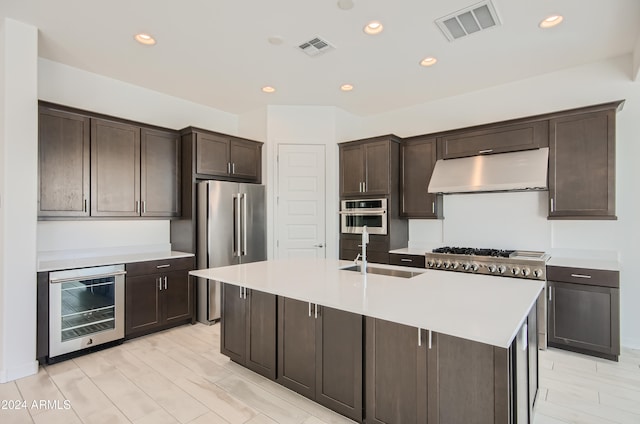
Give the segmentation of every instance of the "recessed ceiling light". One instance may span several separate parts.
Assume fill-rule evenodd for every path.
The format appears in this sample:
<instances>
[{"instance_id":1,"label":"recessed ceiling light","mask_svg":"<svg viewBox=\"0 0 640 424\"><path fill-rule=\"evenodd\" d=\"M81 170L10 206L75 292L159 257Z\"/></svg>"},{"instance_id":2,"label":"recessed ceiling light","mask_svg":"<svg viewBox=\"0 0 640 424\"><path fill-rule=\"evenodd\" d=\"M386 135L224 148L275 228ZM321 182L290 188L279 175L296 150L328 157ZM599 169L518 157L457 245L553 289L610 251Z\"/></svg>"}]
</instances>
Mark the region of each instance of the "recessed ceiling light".
<instances>
[{"instance_id":1,"label":"recessed ceiling light","mask_svg":"<svg viewBox=\"0 0 640 424\"><path fill-rule=\"evenodd\" d=\"M345 92L352 91L354 87L350 84L344 84L342 85L341 85L340 89Z\"/></svg>"},{"instance_id":2,"label":"recessed ceiling light","mask_svg":"<svg viewBox=\"0 0 640 424\"><path fill-rule=\"evenodd\" d=\"M354 6L354 1L352 0L338 0L337 4L340 9L345 10L349 10L353 8Z\"/></svg>"},{"instance_id":3,"label":"recessed ceiling light","mask_svg":"<svg viewBox=\"0 0 640 424\"><path fill-rule=\"evenodd\" d=\"M371 21L363 29L365 33L371 35L375 35L381 33L383 30L383 25L378 21Z\"/></svg>"},{"instance_id":4,"label":"recessed ceiling light","mask_svg":"<svg viewBox=\"0 0 640 424\"><path fill-rule=\"evenodd\" d=\"M551 15L543 20L539 23L539 27L544 29L553 27L559 24L564 20L563 16L559 15Z\"/></svg>"},{"instance_id":5,"label":"recessed ceiling light","mask_svg":"<svg viewBox=\"0 0 640 424\"><path fill-rule=\"evenodd\" d=\"M270 86L264 86L263 88L262 86L262 91L266 93L273 93L277 90L274 87Z\"/></svg>"},{"instance_id":6,"label":"recessed ceiling light","mask_svg":"<svg viewBox=\"0 0 640 424\"><path fill-rule=\"evenodd\" d=\"M139 33L134 36L134 39L138 42L145 45L154 45L156 44L156 40L150 35L146 33Z\"/></svg>"},{"instance_id":7,"label":"recessed ceiling light","mask_svg":"<svg viewBox=\"0 0 640 424\"><path fill-rule=\"evenodd\" d=\"M424 58L420 61L420 65L426 67L432 66L432 65L436 64L437 60L435 57L430 57L432 56Z\"/></svg>"},{"instance_id":8,"label":"recessed ceiling light","mask_svg":"<svg viewBox=\"0 0 640 424\"><path fill-rule=\"evenodd\" d=\"M270 44L275 45L281 45L284 41L283 37L279 36L271 36L267 39Z\"/></svg>"}]
</instances>

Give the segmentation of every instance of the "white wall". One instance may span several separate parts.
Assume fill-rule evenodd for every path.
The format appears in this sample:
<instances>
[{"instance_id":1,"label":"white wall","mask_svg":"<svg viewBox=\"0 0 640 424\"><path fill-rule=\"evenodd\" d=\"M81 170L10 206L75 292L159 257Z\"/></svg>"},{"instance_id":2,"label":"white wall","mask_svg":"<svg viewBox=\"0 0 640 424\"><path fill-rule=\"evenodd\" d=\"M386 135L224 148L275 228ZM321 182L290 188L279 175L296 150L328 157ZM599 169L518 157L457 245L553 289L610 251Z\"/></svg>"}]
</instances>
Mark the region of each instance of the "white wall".
<instances>
[{"instance_id":1,"label":"white wall","mask_svg":"<svg viewBox=\"0 0 640 424\"><path fill-rule=\"evenodd\" d=\"M338 158L336 120L336 108L321 106L268 106L267 111L267 140L262 154L266 156L266 178L262 180L267 186L267 215L269 222L267 234L268 246L268 258L274 257L275 229L275 214L274 209L276 169L275 164L278 144L319 144L326 145L326 247L326 258L338 258L338 199L337 188L338 168L337 164Z\"/></svg>"},{"instance_id":2,"label":"white wall","mask_svg":"<svg viewBox=\"0 0 640 424\"><path fill-rule=\"evenodd\" d=\"M640 255L640 198L637 187L640 175L637 159L640 155L640 83L632 80L632 57L629 55L560 71L484 90L435 101L409 108L365 118L355 126L361 131L354 138L392 133L403 137L493 122L625 99L624 109L617 114L616 167L617 189L617 221L549 221L545 220L548 193L509 193L444 196L444 221L410 220L410 244L417 247L439 244L466 244L500 248L549 249L565 249L615 250L620 252L621 268L621 336L623 345L640 349L640 310L637 306L640 299L640 280L634 277L633 263ZM474 218L470 220L466 211L472 211Z\"/></svg>"},{"instance_id":3,"label":"white wall","mask_svg":"<svg viewBox=\"0 0 640 424\"><path fill-rule=\"evenodd\" d=\"M2 131L0 138L2 166L0 170L2 177L0 224L2 231L1 247L2 261L0 271L0 337L0 383L16 379L37 372L37 364L35 360L36 308L36 228L37 194L37 126L33 123L37 122L37 69L38 37L37 28L6 18L3 23L3 51L0 61L4 69L0 83L3 92Z\"/></svg>"}]
</instances>

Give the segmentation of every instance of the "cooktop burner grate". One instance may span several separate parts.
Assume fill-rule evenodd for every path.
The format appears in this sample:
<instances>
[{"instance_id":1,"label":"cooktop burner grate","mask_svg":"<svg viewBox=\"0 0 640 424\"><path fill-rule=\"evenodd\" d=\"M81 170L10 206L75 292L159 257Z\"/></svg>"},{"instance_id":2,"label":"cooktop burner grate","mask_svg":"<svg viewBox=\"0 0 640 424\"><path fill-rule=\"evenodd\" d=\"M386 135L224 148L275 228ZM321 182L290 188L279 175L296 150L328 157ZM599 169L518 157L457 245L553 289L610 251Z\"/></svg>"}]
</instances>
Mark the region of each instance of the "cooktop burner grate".
<instances>
[{"instance_id":1,"label":"cooktop burner grate","mask_svg":"<svg viewBox=\"0 0 640 424\"><path fill-rule=\"evenodd\" d=\"M438 248L432 250L433 253L445 253L463 255L487 256L494 257L501 257L508 258L516 251L512 250L504 250L496 249L480 248L458 247L451 247L447 246Z\"/></svg>"}]
</instances>

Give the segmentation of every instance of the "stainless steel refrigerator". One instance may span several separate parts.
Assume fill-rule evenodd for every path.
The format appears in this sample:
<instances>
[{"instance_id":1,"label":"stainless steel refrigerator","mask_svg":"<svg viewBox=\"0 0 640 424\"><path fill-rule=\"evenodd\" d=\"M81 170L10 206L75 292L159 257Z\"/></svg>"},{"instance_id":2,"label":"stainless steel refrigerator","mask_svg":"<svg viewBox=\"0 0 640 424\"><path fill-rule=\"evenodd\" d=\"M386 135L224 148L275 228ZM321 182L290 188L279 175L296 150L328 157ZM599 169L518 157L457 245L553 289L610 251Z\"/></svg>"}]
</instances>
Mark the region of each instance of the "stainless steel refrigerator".
<instances>
[{"instance_id":1,"label":"stainless steel refrigerator","mask_svg":"<svg viewBox=\"0 0 640 424\"><path fill-rule=\"evenodd\" d=\"M266 220L265 189L263 185L215 181L198 182L197 215L197 265L199 269L225 266L266 260ZM209 324L220 318L220 283L198 278L197 287L197 321Z\"/></svg>"}]
</instances>

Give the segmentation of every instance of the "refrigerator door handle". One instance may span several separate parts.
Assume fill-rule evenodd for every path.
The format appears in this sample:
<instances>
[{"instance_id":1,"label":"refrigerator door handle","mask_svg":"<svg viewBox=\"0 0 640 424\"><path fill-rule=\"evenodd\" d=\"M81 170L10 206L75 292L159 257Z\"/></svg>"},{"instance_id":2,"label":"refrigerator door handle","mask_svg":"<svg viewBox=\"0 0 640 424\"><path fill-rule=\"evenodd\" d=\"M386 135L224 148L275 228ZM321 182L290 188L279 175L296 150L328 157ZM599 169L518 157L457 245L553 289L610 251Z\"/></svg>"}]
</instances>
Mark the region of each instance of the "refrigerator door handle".
<instances>
[{"instance_id":1,"label":"refrigerator door handle","mask_svg":"<svg viewBox=\"0 0 640 424\"><path fill-rule=\"evenodd\" d=\"M240 230L241 226L240 213L240 194L233 194L233 233L232 248L234 257L239 257L241 253L240 250L241 237Z\"/></svg>"},{"instance_id":2,"label":"refrigerator door handle","mask_svg":"<svg viewBox=\"0 0 640 424\"><path fill-rule=\"evenodd\" d=\"M247 255L247 243L248 245L247 236L247 219L248 215L247 208L247 193L243 193L242 195L242 235L243 239L242 242L241 255L243 256Z\"/></svg>"}]
</instances>

